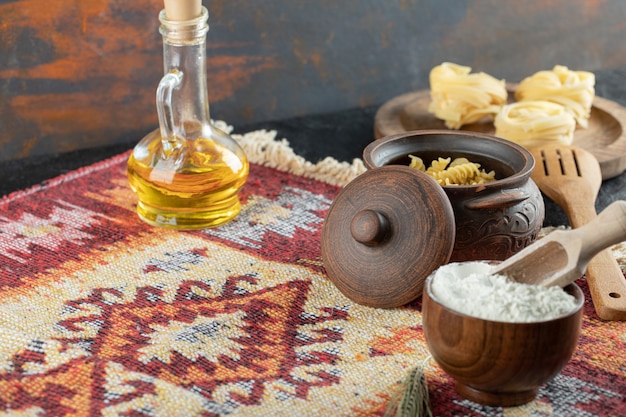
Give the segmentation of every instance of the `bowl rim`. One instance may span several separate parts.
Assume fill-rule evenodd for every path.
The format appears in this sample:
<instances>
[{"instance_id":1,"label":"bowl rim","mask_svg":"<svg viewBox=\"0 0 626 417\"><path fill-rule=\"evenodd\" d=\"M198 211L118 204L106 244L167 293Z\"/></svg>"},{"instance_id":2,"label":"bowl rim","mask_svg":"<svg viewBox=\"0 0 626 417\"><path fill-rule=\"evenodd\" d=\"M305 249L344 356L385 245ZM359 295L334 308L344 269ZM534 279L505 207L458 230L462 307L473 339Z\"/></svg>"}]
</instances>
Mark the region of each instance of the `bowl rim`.
<instances>
[{"instance_id":1,"label":"bowl rim","mask_svg":"<svg viewBox=\"0 0 626 417\"><path fill-rule=\"evenodd\" d=\"M491 141L511 148L524 157L526 161L521 170L510 175L484 184L466 185L440 185L446 189L473 189L479 187L482 189L497 188L512 186L529 178L535 166L536 162L534 156L524 147L514 142L488 134L477 132L459 130L431 129L423 129L403 132L386 136L371 142L364 148L362 155L363 161L367 169L374 169L381 166L375 164L372 156L377 150L386 146L390 143L404 138L430 136L461 136L463 137Z\"/></svg>"},{"instance_id":2,"label":"bowl rim","mask_svg":"<svg viewBox=\"0 0 626 417\"><path fill-rule=\"evenodd\" d=\"M549 323L569 318L579 313L584 306L585 298L583 291L575 282L573 282L564 287L563 290L570 288L572 292L570 294L574 296L576 300L576 306L572 311L564 313L551 319L545 320L522 322L516 322L492 320L474 316L461 312L447 306L438 299L432 292L431 286L437 272L437 269L428 276L424 282L423 295L426 295L429 299L440 307L449 312L464 318L502 325L507 325L511 324L520 325L538 325L544 323ZM472 262L480 262L478 261L469 261ZM491 261L483 261L487 263Z\"/></svg>"}]
</instances>

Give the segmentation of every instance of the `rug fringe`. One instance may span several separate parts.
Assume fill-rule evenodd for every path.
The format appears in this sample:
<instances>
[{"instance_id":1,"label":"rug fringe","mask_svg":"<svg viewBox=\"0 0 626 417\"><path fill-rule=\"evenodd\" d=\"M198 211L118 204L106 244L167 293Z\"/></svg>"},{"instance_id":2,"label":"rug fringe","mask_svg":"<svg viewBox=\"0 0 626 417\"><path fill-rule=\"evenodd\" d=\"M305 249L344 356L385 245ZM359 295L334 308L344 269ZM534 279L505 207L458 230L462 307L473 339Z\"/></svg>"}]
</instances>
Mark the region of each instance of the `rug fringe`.
<instances>
[{"instance_id":1,"label":"rug fringe","mask_svg":"<svg viewBox=\"0 0 626 417\"><path fill-rule=\"evenodd\" d=\"M245 151L250 162L289 172L295 175L302 176L325 182L332 185L344 186L366 170L363 161L356 157L351 163L339 161L331 157L327 157L315 164L296 154L289 144L288 140L284 138L280 140L276 139L277 131L261 129L243 134L232 134L233 137ZM214 121L215 126L229 133L233 132L233 127L222 121Z\"/></svg>"}]
</instances>

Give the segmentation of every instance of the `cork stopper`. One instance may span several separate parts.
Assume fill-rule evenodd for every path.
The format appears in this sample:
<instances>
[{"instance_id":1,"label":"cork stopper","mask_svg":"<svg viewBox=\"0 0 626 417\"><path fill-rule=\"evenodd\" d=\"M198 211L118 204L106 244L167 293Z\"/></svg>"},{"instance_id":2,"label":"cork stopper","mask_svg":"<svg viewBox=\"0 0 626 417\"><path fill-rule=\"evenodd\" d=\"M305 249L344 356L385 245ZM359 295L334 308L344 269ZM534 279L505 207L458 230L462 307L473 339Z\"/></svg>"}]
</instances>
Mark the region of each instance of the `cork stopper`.
<instances>
[{"instance_id":1,"label":"cork stopper","mask_svg":"<svg viewBox=\"0 0 626 417\"><path fill-rule=\"evenodd\" d=\"M174 21L185 21L194 19L200 16L202 12L201 13L202 4L201 0L164 0L165 11L167 19Z\"/></svg>"}]
</instances>

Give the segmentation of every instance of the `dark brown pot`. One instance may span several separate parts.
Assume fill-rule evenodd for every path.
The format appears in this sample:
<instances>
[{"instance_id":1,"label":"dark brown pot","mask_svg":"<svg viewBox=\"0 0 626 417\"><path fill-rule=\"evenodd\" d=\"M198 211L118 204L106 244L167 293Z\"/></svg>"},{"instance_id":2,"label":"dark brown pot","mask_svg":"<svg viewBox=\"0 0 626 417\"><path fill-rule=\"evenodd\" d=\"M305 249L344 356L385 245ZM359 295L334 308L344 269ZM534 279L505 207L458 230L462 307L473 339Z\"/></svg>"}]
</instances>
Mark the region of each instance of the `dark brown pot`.
<instances>
[{"instance_id":1,"label":"dark brown pot","mask_svg":"<svg viewBox=\"0 0 626 417\"><path fill-rule=\"evenodd\" d=\"M535 163L533 156L524 148L512 142L489 135L474 132L439 130L423 130L392 135L372 142L363 151L364 164L369 169L390 165L409 165L409 154L421 157L427 165L439 157L465 157L487 171L495 170L497 180L488 184L469 186L442 186L453 208L456 225L456 236L451 261L483 260L503 260L523 249L535 240L543 224L545 213L544 202L540 191L530 177Z\"/></svg>"}]
</instances>

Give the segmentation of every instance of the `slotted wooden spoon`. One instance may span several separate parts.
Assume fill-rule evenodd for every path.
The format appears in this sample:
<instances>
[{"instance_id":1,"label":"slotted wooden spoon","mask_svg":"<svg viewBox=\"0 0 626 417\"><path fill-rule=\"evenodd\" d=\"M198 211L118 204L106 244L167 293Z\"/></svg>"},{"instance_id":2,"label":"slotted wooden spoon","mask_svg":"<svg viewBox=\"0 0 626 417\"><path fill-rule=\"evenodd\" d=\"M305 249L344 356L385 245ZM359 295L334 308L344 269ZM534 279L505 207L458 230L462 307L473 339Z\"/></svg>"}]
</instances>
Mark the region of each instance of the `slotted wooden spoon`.
<instances>
[{"instance_id":1,"label":"slotted wooden spoon","mask_svg":"<svg viewBox=\"0 0 626 417\"><path fill-rule=\"evenodd\" d=\"M560 145L550 145L530 149L537 163L531 177L542 192L559 205L564 211L572 227L577 228L586 224L596 217L595 203L602 181L602 175L598 161L592 154L579 147ZM594 306L599 317L606 320L626 320L626 281L610 249L605 249L592 258L587 267L586 276Z\"/></svg>"},{"instance_id":2,"label":"slotted wooden spoon","mask_svg":"<svg viewBox=\"0 0 626 417\"><path fill-rule=\"evenodd\" d=\"M597 254L610 246L620 242L626 240L626 201L618 201L611 204L597 216L581 227L569 230L556 230L496 266L491 273L505 275L515 281L530 284L549 286L556 285L563 287L581 277L590 261Z\"/></svg>"}]
</instances>

